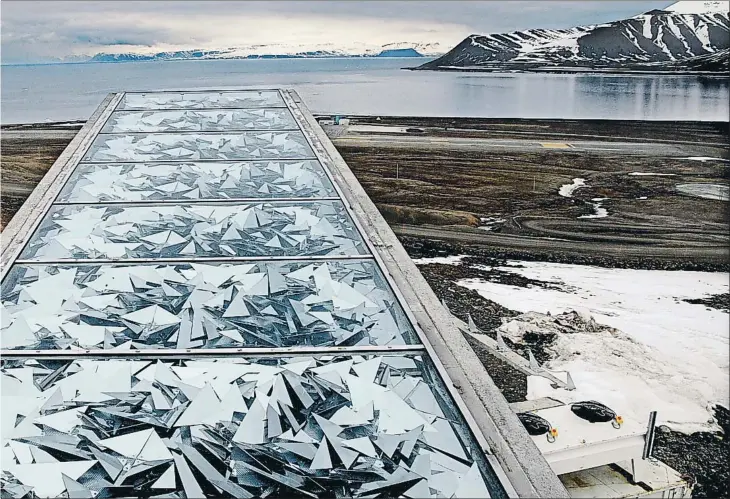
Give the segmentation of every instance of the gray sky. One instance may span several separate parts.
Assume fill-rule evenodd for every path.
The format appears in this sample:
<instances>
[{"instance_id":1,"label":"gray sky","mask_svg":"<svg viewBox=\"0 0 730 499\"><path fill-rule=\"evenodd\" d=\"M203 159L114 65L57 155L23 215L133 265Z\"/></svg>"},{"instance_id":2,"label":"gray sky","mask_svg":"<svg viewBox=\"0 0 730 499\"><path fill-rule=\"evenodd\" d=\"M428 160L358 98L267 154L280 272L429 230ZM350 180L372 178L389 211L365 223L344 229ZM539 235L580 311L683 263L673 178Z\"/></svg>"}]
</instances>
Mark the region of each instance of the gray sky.
<instances>
[{"instance_id":1,"label":"gray sky","mask_svg":"<svg viewBox=\"0 0 730 499\"><path fill-rule=\"evenodd\" d=\"M393 42L441 43L448 50L469 34L501 32L532 28L562 28L617 20L669 5L671 1L338 1L279 1L257 2L217 1L78 1L74 2L56 1L3 0L0 5L2 63L42 62L64 57L90 55L100 52L125 52L148 53L171 50L228 48L256 44L272 44L306 46L319 46L330 43L333 47L383 44Z\"/></svg>"}]
</instances>

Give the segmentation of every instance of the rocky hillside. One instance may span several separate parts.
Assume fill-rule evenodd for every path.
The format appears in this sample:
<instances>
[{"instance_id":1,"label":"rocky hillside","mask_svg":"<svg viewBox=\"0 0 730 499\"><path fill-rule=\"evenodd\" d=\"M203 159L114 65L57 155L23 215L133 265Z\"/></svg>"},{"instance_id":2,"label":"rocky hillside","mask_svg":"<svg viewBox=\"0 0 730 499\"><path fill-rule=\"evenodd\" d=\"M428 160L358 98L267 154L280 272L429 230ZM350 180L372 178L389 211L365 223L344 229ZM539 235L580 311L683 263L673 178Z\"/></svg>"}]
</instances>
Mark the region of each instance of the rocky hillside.
<instances>
[{"instance_id":1,"label":"rocky hillside","mask_svg":"<svg viewBox=\"0 0 730 499\"><path fill-rule=\"evenodd\" d=\"M727 10L728 2L679 2L663 10L656 10L627 19L603 24L556 30L536 29L491 35L471 35L443 56L419 67L418 69L444 70L451 69L533 69L557 67L604 68L711 71L727 67L727 56L730 45L730 23Z\"/></svg>"}]
</instances>

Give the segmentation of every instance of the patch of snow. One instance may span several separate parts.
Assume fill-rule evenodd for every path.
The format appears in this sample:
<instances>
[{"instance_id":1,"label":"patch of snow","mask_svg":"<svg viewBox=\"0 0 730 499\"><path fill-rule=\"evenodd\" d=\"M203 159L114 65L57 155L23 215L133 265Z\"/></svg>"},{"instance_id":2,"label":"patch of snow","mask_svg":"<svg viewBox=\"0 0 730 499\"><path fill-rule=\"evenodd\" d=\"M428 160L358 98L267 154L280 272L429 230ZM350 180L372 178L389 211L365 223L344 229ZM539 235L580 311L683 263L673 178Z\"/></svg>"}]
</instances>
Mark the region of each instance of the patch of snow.
<instances>
[{"instance_id":1,"label":"patch of snow","mask_svg":"<svg viewBox=\"0 0 730 499\"><path fill-rule=\"evenodd\" d=\"M661 173L641 172L631 172L627 174L630 176L676 176L676 174L668 173Z\"/></svg>"},{"instance_id":2,"label":"patch of snow","mask_svg":"<svg viewBox=\"0 0 730 499\"><path fill-rule=\"evenodd\" d=\"M480 217L480 221L483 225L477 227L482 230L488 231L492 231L498 226L505 223L506 221L505 219L496 217Z\"/></svg>"},{"instance_id":3,"label":"patch of snow","mask_svg":"<svg viewBox=\"0 0 730 499\"><path fill-rule=\"evenodd\" d=\"M81 127L84 123L83 122L75 121L70 121L68 122L62 122L50 124L47 126L52 127L62 127L77 126Z\"/></svg>"},{"instance_id":4,"label":"patch of snow","mask_svg":"<svg viewBox=\"0 0 730 499\"><path fill-rule=\"evenodd\" d=\"M680 184L676 186L678 191L685 194L697 197L716 200L726 201L730 201L730 186L726 185L703 183L690 183L686 184Z\"/></svg>"},{"instance_id":5,"label":"patch of snow","mask_svg":"<svg viewBox=\"0 0 730 499\"><path fill-rule=\"evenodd\" d=\"M475 279L461 279L456 284L478 291L480 295L513 310L557 314L570 310L577 310L592 314L596 321L624 332L636 344L618 343L611 335L571 336L556 346L563 354L549 364L550 370L569 370L578 387L599 400L626 397L635 410L645 414L658 408L661 423L686 431L708 424L710 404L720 403L726 407L730 406L730 388L726 382L730 373L728 313L683 301L687 299L729 292L728 273L617 269L539 262L508 262L507 266L496 267L502 271L513 272L528 278L552 283L563 289L547 289L534 286L525 288Z\"/></svg>"},{"instance_id":6,"label":"patch of snow","mask_svg":"<svg viewBox=\"0 0 730 499\"><path fill-rule=\"evenodd\" d=\"M585 179L579 178L574 178L572 184L565 184L560 187L558 194L561 196L570 198L575 190L581 187L585 186Z\"/></svg>"},{"instance_id":7,"label":"patch of snow","mask_svg":"<svg viewBox=\"0 0 730 499\"><path fill-rule=\"evenodd\" d=\"M705 162L706 161L713 161L730 162L730 160L721 158L709 157L687 157L682 159Z\"/></svg>"},{"instance_id":8,"label":"patch of snow","mask_svg":"<svg viewBox=\"0 0 730 499\"><path fill-rule=\"evenodd\" d=\"M633 44L637 49L641 50L641 46L639 41L635 34L632 31L635 29L631 26L627 26L626 28L625 35Z\"/></svg>"},{"instance_id":9,"label":"patch of snow","mask_svg":"<svg viewBox=\"0 0 730 499\"><path fill-rule=\"evenodd\" d=\"M579 48L578 39L585 34L581 31L573 30L573 32L559 34L560 38L545 42L543 39L536 44L523 45L519 55L513 59L514 62L535 60L539 60L539 57L545 53L558 50L569 50L574 56L578 56L579 52Z\"/></svg>"},{"instance_id":10,"label":"patch of snow","mask_svg":"<svg viewBox=\"0 0 730 499\"><path fill-rule=\"evenodd\" d=\"M471 46L474 46L479 47L483 49L488 50L488 47L484 45L477 41L475 36L471 36L470 38L470 42Z\"/></svg>"},{"instance_id":11,"label":"patch of snow","mask_svg":"<svg viewBox=\"0 0 730 499\"><path fill-rule=\"evenodd\" d=\"M653 41L655 45L661 49L667 56L669 60L674 60L675 58L672 52L667 46L664 41L664 25L659 23L658 28L658 32L656 37Z\"/></svg>"},{"instance_id":12,"label":"patch of snow","mask_svg":"<svg viewBox=\"0 0 730 499\"><path fill-rule=\"evenodd\" d=\"M715 52L710 42L709 28L709 24L704 24L697 27L695 31L696 38L700 41L704 49L709 52Z\"/></svg>"},{"instance_id":13,"label":"patch of snow","mask_svg":"<svg viewBox=\"0 0 730 499\"><path fill-rule=\"evenodd\" d=\"M637 198L637 199L641 200L645 200L649 198L646 196L642 196Z\"/></svg>"},{"instance_id":14,"label":"patch of snow","mask_svg":"<svg viewBox=\"0 0 730 499\"><path fill-rule=\"evenodd\" d=\"M593 206L594 214L582 215L577 218L587 219L602 218L608 217L608 212L606 208L602 207L601 202L605 200L605 198L594 198L593 203L588 203Z\"/></svg>"},{"instance_id":15,"label":"patch of snow","mask_svg":"<svg viewBox=\"0 0 730 499\"><path fill-rule=\"evenodd\" d=\"M607 405L629 422L636 422L643 426L648 420L648 405L662 415L663 420L682 427L684 431L705 429L709 414L690 400L682 400L678 405L675 395L661 384L647 382L660 374L668 379L675 376L674 359L663 357L661 353L634 341L626 334L616 329L596 323L590 315L573 311L560 315L550 316L534 312L529 312L505 321L499 329L503 336L520 344L526 334L553 338L546 348L554 360L546 365L561 363L561 371L551 371L555 376L567 382L567 372L570 372L577 389L573 391L553 389L549 380L539 376L527 377L527 400L545 397L554 397L566 404L586 400L596 400ZM636 359L647 359L639 364L635 363Z\"/></svg>"},{"instance_id":16,"label":"patch of snow","mask_svg":"<svg viewBox=\"0 0 730 499\"><path fill-rule=\"evenodd\" d=\"M643 25L643 29L642 33L644 37L648 39L652 39L652 35L651 22L653 16L649 15L643 15L639 17L642 19Z\"/></svg>"},{"instance_id":17,"label":"patch of snow","mask_svg":"<svg viewBox=\"0 0 730 499\"><path fill-rule=\"evenodd\" d=\"M470 255L451 255L453 256L441 257L428 257L424 258L412 259L413 262L417 265L437 264L452 265L460 265L462 260Z\"/></svg>"},{"instance_id":18,"label":"patch of snow","mask_svg":"<svg viewBox=\"0 0 730 499\"><path fill-rule=\"evenodd\" d=\"M671 16L667 16L667 24L672 34L678 40L682 42L686 54L692 55L696 55L692 51L689 45L685 39L680 29L674 21ZM677 20L681 22L681 16L677 16Z\"/></svg>"}]
</instances>

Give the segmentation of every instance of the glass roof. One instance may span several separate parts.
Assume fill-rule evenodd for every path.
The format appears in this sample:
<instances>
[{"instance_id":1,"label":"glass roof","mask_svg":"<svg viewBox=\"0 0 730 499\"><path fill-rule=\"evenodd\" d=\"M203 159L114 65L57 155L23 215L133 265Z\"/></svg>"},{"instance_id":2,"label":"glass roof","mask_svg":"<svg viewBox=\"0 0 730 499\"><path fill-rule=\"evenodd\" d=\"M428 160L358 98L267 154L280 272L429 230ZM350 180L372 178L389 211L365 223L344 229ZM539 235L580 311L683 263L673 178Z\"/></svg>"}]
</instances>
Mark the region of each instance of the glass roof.
<instances>
[{"instance_id":1,"label":"glass roof","mask_svg":"<svg viewBox=\"0 0 730 499\"><path fill-rule=\"evenodd\" d=\"M4 278L0 290L0 346L2 350L2 497L273 497L295 495L314 497L507 497L454 400L456 395L427 354L417 327L351 212L312 145L319 140L298 123L292 105L277 90L125 93L78 162Z\"/></svg>"},{"instance_id":2,"label":"glass roof","mask_svg":"<svg viewBox=\"0 0 730 499\"><path fill-rule=\"evenodd\" d=\"M269 109L210 110L142 111L120 111L113 113L100 133L118 133L194 131L273 130L297 130L297 123L287 108Z\"/></svg>"},{"instance_id":3,"label":"glass roof","mask_svg":"<svg viewBox=\"0 0 730 499\"><path fill-rule=\"evenodd\" d=\"M93 162L122 162L222 160L267 160L315 158L302 133L298 131L223 132L179 132L99 135L84 157L84 161Z\"/></svg>"},{"instance_id":4,"label":"glass roof","mask_svg":"<svg viewBox=\"0 0 730 499\"><path fill-rule=\"evenodd\" d=\"M419 343L416 335L380 271L373 261L336 261L320 262L260 262L228 264L187 263L183 264L16 265L2 284L3 329L0 339L5 349L124 348L189 348L386 345Z\"/></svg>"},{"instance_id":5,"label":"glass roof","mask_svg":"<svg viewBox=\"0 0 730 499\"><path fill-rule=\"evenodd\" d=\"M279 92L275 90L265 90L261 91L171 92L126 93L117 109L122 110L155 110L174 109L211 109L232 108L237 109L287 107L284 102Z\"/></svg>"},{"instance_id":6,"label":"glass roof","mask_svg":"<svg viewBox=\"0 0 730 499\"><path fill-rule=\"evenodd\" d=\"M231 162L127 163L109 163L101 164L83 163L79 165L59 196L58 202L92 203L116 201L130 202L156 200L224 199L247 198L300 198L337 196L319 161L309 160L288 160L283 161Z\"/></svg>"},{"instance_id":7,"label":"glass roof","mask_svg":"<svg viewBox=\"0 0 730 499\"><path fill-rule=\"evenodd\" d=\"M52 208L23 252L20 258L41 261L64 259L106 258L110 259L188 256L192 257L247 256L251 257L268 256L346 255L351 256L367 254L367 249L340 201L307 201L298 203L288 202L217 204L202 203L192 204L124 205L82 205L56 206Z\"/></svg>"},{"instance_id":8,"label":"glass roof","mask_svg":"<svg viewBox=\"0 0 730 499\"><path fill-rule=\"evenodd\" d=\"M40 497L105 497L109 496L144 497L181 492L183 497L400 497L489 497L496 481L477 446L447 398L433 366L420 356L372 356L286 357L260 359L250 362L240 359L157 361L144 360L2 361L3 421L23 420L6 434L11 444L3 448L4 490L18 499L31 489Z\"/></svg>"}]
</instances>

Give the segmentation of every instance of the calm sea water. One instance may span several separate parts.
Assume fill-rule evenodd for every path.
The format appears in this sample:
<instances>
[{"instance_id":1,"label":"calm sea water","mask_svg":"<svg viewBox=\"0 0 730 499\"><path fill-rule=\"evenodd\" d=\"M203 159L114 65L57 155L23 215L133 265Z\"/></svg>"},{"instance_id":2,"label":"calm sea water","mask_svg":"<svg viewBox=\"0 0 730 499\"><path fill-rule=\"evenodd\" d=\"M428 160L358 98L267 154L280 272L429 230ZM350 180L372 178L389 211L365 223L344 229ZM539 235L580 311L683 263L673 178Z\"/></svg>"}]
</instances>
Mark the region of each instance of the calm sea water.
<instances>
[{"instance_id":1,"label":"calm sea water","mask_svg":"<svg viewBox=\"0 0 730 499\"><path fill-rule=\"evenodd\" d=\"M314 112L349 114L484 117L635 119L654 120L714 120L727 121L730 102L728 80L695 76L492 74L424 72L403 71L399 68L425 62L420 59L280 59L276 60L229 60L5 66L1 70L2 96L1 101L2 123L16 123L86 119L106 94L113 91L183 88L266 86L283 86L295 88Z\"/></svg>"}]
</instances>

